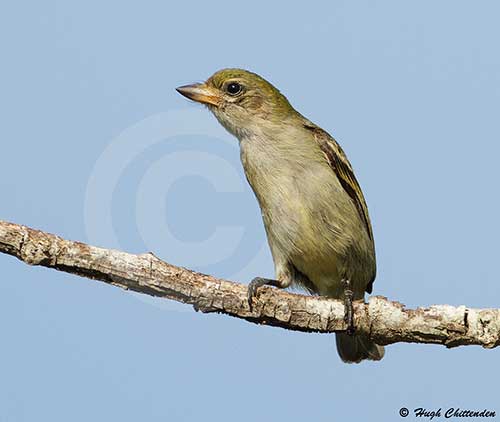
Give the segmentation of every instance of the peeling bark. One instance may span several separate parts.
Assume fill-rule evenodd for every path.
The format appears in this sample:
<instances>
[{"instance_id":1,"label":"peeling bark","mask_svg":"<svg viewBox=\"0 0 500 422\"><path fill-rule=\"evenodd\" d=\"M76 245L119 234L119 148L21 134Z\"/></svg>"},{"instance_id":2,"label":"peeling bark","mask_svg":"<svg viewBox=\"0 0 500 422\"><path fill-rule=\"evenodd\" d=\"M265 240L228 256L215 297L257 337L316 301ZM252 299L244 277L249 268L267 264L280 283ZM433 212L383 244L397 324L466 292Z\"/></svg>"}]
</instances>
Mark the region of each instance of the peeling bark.
<instances>
[{"instance_id":1,"label":"peeling bark","mask_svg":"<svg viewBox=\"0 0 500 422\"><path fill-rule=\"evenodd\" d=\"M252 309L247 305L245 285L199 273L161 261L151 253L136 255L114 250L104 249L79 242L66 240L54 235L12 223L0 221L0 251L13 256L30 265L38 265L105 282L115 286L158 297L166 298L193 305L195 310L207 313L222 313L258 324L264 324L298 331L328 333L345 330L343 302L323 297L299 295L268 287L260 288ZM357 331L367 334L378 344L385 345L398 342L440 344L450 347L465 345L480 345L486 348L492 348L500 345L500 309L475 309L462 306L437 305L408 310L401 304L380 296L372 296L367 303L355 303L355 324Z\"/></svg>"}]
</instances>

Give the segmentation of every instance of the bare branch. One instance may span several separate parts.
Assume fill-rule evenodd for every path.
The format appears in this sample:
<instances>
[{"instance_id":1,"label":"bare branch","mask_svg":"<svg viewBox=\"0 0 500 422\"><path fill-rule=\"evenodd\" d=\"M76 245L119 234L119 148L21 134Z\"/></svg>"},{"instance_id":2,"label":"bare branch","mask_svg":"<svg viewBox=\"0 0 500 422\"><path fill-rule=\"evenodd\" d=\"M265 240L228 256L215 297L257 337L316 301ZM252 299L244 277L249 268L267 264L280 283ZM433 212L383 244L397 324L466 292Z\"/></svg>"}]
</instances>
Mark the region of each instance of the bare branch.
<instances>
[{"instance_id":1,"label":"bare branch","mask_svg":"<svg viewBox=\"0 0 500 422\"><path fill-rule=\"evenodd\" d=\"M345 329L343 304L339 301L315 296L298 295L268 287L261 288L251 311L246 300L246 286L241 284L194 272L162 261L150 253L138 255L91 246L83 243L66 240L54 235L12 223L0 221L0 252L12 255L30 265L39 265L93 279L100 280L119 287L154 296L166 298L193 305L195 309L204 312L218 312L259 324L265 324L299 331L329 333ZM473 309L462 306L437 305L425 308L407 309L403 305L380 296L370 297L368 304L355 303L355 323L357 331L368 334L375 342L382 345L400 342L441 344L451 347L463 345L480 345L486 348L492 348L500 345L500 309Z\"/></svg>"}]
</instances>

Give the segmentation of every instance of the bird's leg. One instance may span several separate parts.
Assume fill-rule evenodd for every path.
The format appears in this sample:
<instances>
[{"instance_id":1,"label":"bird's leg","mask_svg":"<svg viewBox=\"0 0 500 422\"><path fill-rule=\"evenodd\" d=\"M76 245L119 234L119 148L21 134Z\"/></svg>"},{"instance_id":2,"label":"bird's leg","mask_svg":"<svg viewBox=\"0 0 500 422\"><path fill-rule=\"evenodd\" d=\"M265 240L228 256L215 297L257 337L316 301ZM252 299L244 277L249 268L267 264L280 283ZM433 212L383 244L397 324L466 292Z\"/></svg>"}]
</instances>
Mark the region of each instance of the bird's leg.
<instances>
[{"instance_id":1,"label":"bird's leg","mask_svg":"<svg viewBox=\"0 0 500 422\"><path fill-rule=\"evenodd\" d=\"M347 335L353 335L355 331L354 323L353 300L353 292L351 288L351 282L347 279L342 279L342 283L344 288L344 302L345 312L344 319L347 325Z\"/></svg>"},{"instance_id":2,"label":"bird's leg","mask_svg":"<svg viewBox=\"0 0 500 422\"><path fill-rule=\"evenodd\" d=\"M252 308L252 301L256 294L258 288L267 285L277 287L282 287L282 283L278 280L265 278L261 277L256 277L249 283L247 293L248 303L251 310Z\"/></svg>"}]
</instances>

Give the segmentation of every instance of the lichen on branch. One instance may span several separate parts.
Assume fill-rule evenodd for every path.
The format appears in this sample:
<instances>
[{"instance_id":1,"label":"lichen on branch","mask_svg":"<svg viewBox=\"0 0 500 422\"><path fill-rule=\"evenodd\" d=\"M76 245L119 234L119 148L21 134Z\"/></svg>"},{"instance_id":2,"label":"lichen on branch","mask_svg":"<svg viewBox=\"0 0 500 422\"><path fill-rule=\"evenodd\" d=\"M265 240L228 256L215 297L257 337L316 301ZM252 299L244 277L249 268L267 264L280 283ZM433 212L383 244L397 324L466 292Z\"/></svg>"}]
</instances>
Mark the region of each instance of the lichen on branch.
<instances>
[{"instance_id":1,"label":"lichen on branch","mask_svg":"<svg viewBox=\"0 0 500 422\"><path fill-rule=\"evenodd\" d=\"M0 220L0 252L14 256L29 265L38 265L96 280L141 293L193 305L196 310L206 313L222 313L258 324L265 324L296 331L328 333L345 330L343 303L324 297L300 295L269 287L260 288L251 310L248 305L246 285L199 273L164 262L151 253L136 255L116 250L106 249L64 239L52 234ZM480 345L486 348L492 348L500 345L500 309L474 309L463 306L437 305L408 310L403 305L380 296L373 296L365 303L355 303L355 325L358 332L365 333L377 343L383 345L399 342L441 344L450 347L465 345Z\"/></svg>"}]
</instances>

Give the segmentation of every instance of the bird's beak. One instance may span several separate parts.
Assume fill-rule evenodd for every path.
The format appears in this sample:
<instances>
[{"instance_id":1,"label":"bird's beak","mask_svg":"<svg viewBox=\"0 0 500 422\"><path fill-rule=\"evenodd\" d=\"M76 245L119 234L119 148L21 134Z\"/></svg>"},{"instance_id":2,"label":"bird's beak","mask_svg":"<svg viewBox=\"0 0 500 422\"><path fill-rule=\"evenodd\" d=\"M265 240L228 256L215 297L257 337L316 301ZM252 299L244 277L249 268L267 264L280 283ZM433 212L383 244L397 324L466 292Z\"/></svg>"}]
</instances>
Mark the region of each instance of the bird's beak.
<instances>
[{"instance_id":1,"label":"bird's beak","mask_svg":"<svg viewBox=\"0 0 500 422\"><path fill-rule=\"evenodd\" d=\"M181 86L176 89L180 94L194 101L199 102L204 104L208 104L216 106L220 106L221 99L220 95L212 88L203 83Z\"/></svg>"}]
</instances>

